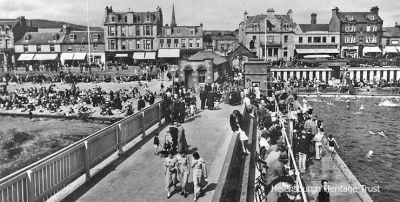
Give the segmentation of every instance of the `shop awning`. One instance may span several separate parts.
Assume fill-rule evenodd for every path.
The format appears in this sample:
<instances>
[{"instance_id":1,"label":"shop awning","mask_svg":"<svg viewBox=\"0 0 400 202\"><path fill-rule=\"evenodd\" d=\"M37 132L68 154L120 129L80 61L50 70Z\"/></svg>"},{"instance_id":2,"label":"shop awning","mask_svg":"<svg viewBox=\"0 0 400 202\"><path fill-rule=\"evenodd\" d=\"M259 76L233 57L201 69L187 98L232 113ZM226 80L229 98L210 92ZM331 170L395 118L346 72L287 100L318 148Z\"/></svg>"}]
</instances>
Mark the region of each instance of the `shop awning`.
<instances>
[{"instance_id":1,"label":"shop awning","mask_svg":"<svg viewBox=\"0 0 400 202\"><path fill-rule=\"evenodd\" d=\"M380 47L364 47L363 50L364 53L378 53L383 52L378 48Z\"/></svg>"},{"instance_id":2,"label":"shop awning","mask_svg":"<svg viewBox=\"0 0 400 202\"><path fill-rule=\"evenodd\" d=\"M329 58L333 56L328 55L307 55L303 57L306 58Z\"/></svg>"},{"instance_id":3,"label":"shop awning","mask_svg":"<svg viewBox=\"0 0 400 202\"><path fill-rule=\"evenodd\" d=\"M338 54L339 52L339 50L337 49L296 49L296 52L299 54Z\"/></svg>"},{"instance_id":4,"label":"shop awning","mask_svg":"<svg viewBox=\"0 0 400 202\"><path fill-rule=\"evenodd\" d=\"M115 57L122 57L120 58L124 57L128 57L128 54L116 54Z\"/></svg>"},{"instance_id":5,"label":"shop awning","mask_svg":"<svg viewBox=\"0 0 400 202\"><path fill-rule=\"evenodd\" d=\"M85 60L87 54L85 53L75 53L73 59L74 60Z\"/></svg>"},{"instance_id":6,"label":"shop awning","mask_svg":"<svg viewBox=\"0 0 400 202\"><path fill-rule=\"evenodd\" d=\"M152 60L156 59L156 52L146 52L145 57L145 59Z\"/></svg>"},{"instance_id":7,"label":"shop awning","mask_svg":"<svg viewBox=\"0 0 400 202\"><path fill-rule=\"evenodd\" d=\"M159 49L158 52L158 58L179 58L180 56L180 49Z\"/></svg>"},{"instance_id":8,"label":"shop awning","mask_svg":"<svg viewBox=\"0 0 400 202\"><path fill-rule=\"evenodd\" d=\"M18 61L31 61L33 58L35 54L21 54L18 59Z\"/></svg>"},{"instance_id":9,"label":"shop awning","mask_svg":"<svg viewBox=\"0 0 400 202\"><path fill-rule=\"evenodd\" d=\"M394 46L386 46L384 49L384 53L398 53L398 49Z\"/></svg>"},{"instance_id":10,"label":"shop awning","mask_svg":"<svg viewBox=\"0 0 400 202\"><path fill-rule=\"evenodd\" d=\"M34 58L32 59L35 60L39 61L52 60L56 60L58 56L57 54L35 54Z\"/></svg>"},{"instance_id":11,"label":"shop awning","mask_svg":"<svg viewBox=\"0 0 400 202\"><path fill-rule=\"evenodd\" d=\"M60 56L60 60L64 60L62 61L68 60L72 60L74 55L74 53L62 53Z\"/></svg>"},{"instance_id":12,"label":"shop awning","mask_svg":"<svg viewBox=\"0 0 400 202\"><path fill-rule=\"evenodd\" d=\"M134 52L133 57L133 59L145 59L145 52Z\"/></svg>"}]
</instances>

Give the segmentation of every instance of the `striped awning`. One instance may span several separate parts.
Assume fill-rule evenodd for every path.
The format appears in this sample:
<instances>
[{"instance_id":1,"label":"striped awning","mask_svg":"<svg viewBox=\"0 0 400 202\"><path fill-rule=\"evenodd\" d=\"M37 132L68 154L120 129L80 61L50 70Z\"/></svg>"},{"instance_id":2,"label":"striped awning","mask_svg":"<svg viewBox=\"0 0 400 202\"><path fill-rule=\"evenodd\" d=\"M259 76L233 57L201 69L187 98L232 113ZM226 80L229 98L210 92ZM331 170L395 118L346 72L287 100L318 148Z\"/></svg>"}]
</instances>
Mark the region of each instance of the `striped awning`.
<instances>
[{"instance_id":1,"label":"striped awning","mask_svg":"<svg viewBox=\"0 0 400 202\"><path fill-rule=\"evenodd\" d=\"M134 52L133 57L133 59L145 59L145 52Z\"/></svg>"},{"instance_id":2,"label":"striped awning","mask_svg":"<svg viewBox=\"0 0 400 202\"><path fill-rule=\"evenodd\" d=\"M384 49L384 53L398 53L398 49L394 46L386 46Z\"/></svg>"},{"instance_id":3,"label":"striped awning","mask_svg":"<svg viewBox=\"0 0 400 202\"><path fill-rule=\"evenodd\" d=\"M158 58L179 58L180 56L180 49L159 49L158 52Z\"/></svg>"},{"instance_id":4,"label":"striped awning","mask_svg":"<svg viewBox=\"0 0 400 202\"><path fill-rule=\"evenodd\" d=\"M146 52L145 57L145 59L152 60L156 59L156 52Z\"/></svg>"},{"instance_id":5,"label":"striped awning","mask_svg":"<svg viewBox=\"0 0 400 202\"><path fill-rule=\"evenodd\" d=\"M364 47L363 50L364 53L378 53L383 52L378 48L380 47Z\"/></svg>"},{"instance_id":6,"label":"striped awning","mask_svg":"<svg viewBox=\"0 0 400 202\"><path fill-rule=\"evenodd\" d=\"M87 54L85 53L75 53L73 59L74 60L85 60Z\"/></svg>"},{"instance_id":7,"label":"striped awning","mask_svg":"<svg viewBox=\"0 0 400 202\"><path fill-rule=\"evenodd\" d=\"M18 61L31 61L33 58L35 54L21 54L18 59Z\"/></svg>"},{"instance_id":8,"label":"striped awning","mask_svg":"<svg viewBox=\"0 0 400 202\"><path fill-rule=\"evenodd\" d=\"M60 56L60 60L64 60L62 61L68 60L72 60L74 55L74 53L62 53Z\"/></svg>"},{"instance_id":9,"label":"striped awning","mask_svg":"<svg viewBox=\"0 0 400 202\"><path fill-rule=\"evenodd\" d=\"M32 59L38 61L52 60L56 60L58 56L58 54L35 54L34 58Z\"/></svg>"}]
</instances>

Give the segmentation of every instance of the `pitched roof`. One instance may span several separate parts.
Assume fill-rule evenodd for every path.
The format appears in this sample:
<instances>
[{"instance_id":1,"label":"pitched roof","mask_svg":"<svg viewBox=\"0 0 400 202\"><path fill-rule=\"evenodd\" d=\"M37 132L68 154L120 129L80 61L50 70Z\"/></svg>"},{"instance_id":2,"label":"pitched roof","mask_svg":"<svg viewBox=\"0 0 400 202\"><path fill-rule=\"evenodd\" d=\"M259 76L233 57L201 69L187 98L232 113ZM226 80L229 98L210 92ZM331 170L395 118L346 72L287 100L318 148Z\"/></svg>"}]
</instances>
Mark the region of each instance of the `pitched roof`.
<instances>
[{"instance_id":1,"label":"pitched roof","mask_svg":"<svg viewBox=\"0 0 400 202\"><path fill-rule=\"evenodd\" d=\"M383 27L383 37L400 37L400 27Z\"/></svg>"},{"instance_id":2,"label":"pitched roof","mask_svg":"<svg viewBox=\"0 0 400 202\"><path fill-rule=\"evenodd\" d=\"M87 44L87 32L85 31L71 31L65 38L63 41L64 44ZM92 43L99 44L104 43L104 32L96 31L91 31L90 34L90 38L91 38L90 42ZM97 39L96 41L94 36L96 33L99 37L98 41ZM74 34L74 39L72 40L70 39L70 35L73 34Z\"/></svg>"},{"instance_id":3,"label":"pitched roof","mask_svg":"<svg viewBox=\"0 0 400 202\"><path fill-rule=\"evenodd\" d=\"M12 28L18 23L20 22L16 19L0 19L0 26L4 28L6 26L10 26L8 27Z\"/></svg>"},{"instance_id":4,"label":"pitched roof","mask_svg":"<svg viewBox=\"0 0 400 202\"><path fill-rule=\"evenodd\" d=\"M261 15L249 16L248 16L246 24L248 28L249 27L254 23L259 23L263 21L264 21L264 19L268 17L268 15L262 14ZM290 16L288 15L274 15L275 18L283 22L291 24L296 24L290 22Z\"/></svg>"},{"instance_id":5,"label":"pitched roof","mask_svg":"<svg viewBox=\"0 0 400 202\"><path fill-rule=\"evenodd\" d=\"M205 50L197 53L188 58L188 60L196 61L208 59L213 59L213 64L216 65L218 65L227 62L227 60L225 58L218 55L209 50Z\"/></svg>"},{"instance_id":6,"label":"pitched roof","mask_svg":"<svg viewBox=\"0 0 400 202\"><path fill-rule=\"evenodd\" d=\"M159 36L160 37L202 37L203 35L203 30L201 26L177 26L175 27L162 27L162 30ZM190 34L190 30L194 28L195 29L195 33L194 34ZM171 31L171 35L167 35L167 29L172 29Z\"/></svg>"},{"instance_id":7,"label":"pitched roof","mask_svg":"<svg viewBox=\"0 0 400 202\"><path fill-rule=\"evenodd\" d=\"M60 44L63 42L65 35L65 33L61 32L27 32L22 39L18 40L15 44L20 45L32 45L51 44ZM29 40L25 40L25 36L29 36ZM55 41L54 38L55 36L57 36Z\"/></svg>"},{"instance_id":8,"label":"pitched roof","mask_svg":"<svg viewBox=\"0 0 400 202\"><path fill-rule=\"evenodd\" d=\"M375 16L375 17L378 22L382 22L382 19L377 15L372 12L340 12L339 11L338 16L341 22L342 21L346 21L346 17L351 16L353 16L353 20L356 22L365 22L370 21L367 18L367 16L371 15Z\"/></svg>"},{"instance_id":9,"label":"pitched roof","mask_svg":"<svg viewBox=\"0 0 400 202\"><path fill-rule=\"evenodd\" d=\"M299 24L300 27L303 32L318 31L329 31L329 24Z\"/></svg>"}]
</instances>

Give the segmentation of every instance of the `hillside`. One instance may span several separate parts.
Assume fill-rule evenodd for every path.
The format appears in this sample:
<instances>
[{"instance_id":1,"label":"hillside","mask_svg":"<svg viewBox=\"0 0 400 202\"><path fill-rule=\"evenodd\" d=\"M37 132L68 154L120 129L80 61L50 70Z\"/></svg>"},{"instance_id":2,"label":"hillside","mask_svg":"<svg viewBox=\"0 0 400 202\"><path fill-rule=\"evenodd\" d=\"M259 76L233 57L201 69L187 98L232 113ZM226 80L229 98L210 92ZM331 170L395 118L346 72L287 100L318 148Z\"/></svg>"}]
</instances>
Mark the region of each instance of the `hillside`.
<instances>
[{"instance_id":1,"label":"hillside","mask_svg":"<svg viewBox=\"0 0 400 202\"><path fill-rule=\"evenodd\" d=\"M65 25L69 25L71 28L71 30L79 31L83 31L87 30L87 27L83 25L78 25L60 21L55 21L40 19L34 19L30 20L27 20L27 25L29 26L32 21L32 27L43 28L62 28L64 24ZM90 30L97 31L103 31L103 29L99 27L90 27Z\"/></svg>"}]
</instances>

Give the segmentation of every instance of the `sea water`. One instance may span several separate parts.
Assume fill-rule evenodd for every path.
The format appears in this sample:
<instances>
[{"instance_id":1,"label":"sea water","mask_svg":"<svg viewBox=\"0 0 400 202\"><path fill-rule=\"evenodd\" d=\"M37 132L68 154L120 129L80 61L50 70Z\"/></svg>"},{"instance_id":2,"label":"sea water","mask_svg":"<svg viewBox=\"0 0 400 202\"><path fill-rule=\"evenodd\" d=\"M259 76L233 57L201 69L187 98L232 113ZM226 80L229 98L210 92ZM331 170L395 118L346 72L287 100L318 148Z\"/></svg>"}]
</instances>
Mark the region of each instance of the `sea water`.
<instances>
[{"instance_id":1,"label":"sea water","mask_svg":"<svg viewBox=\"0 0 400 202\"><path fill-rule=\"evenodd\" d=\"M378 98L362 98L356 99L350 98L350 109L347 109L346 98L307 98L308 104L312 104L314 109L314 114L324 121L325 136L333 135L338 143L339 147L338 153L362 185L369 187L375 187L379 186L379 192L373 192L369 193L374 201L400 201L400 190L398 184L400 180L400 145L400 106L400 102L395 99L388 101ZM371 149L374 154L371 159L366 156ZM361 105L364 105L365 110L359 110ZM377 134L383 131L384 136Z\"/></svg>"}]
</instances>

